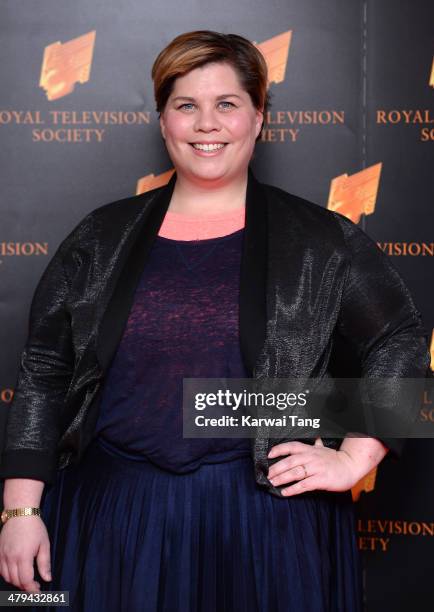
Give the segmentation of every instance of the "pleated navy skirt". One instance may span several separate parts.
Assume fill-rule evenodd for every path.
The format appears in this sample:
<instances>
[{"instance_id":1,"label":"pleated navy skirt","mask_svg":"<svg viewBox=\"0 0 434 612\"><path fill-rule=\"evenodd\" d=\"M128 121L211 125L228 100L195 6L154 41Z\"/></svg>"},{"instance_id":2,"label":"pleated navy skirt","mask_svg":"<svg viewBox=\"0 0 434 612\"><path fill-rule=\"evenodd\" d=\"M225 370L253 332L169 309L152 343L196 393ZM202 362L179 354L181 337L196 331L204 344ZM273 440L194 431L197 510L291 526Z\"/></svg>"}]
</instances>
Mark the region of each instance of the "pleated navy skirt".
<instances>
[{"instance_id":1,"label":"pleated navy skirt","mask_svg":"<svg viewBox=\"0 0 434 612\"><path fill-rule=\"evenodd\" d=\"M41 504L43 517L50 535L53 580L49 584L40 580L42 590L68 590L70 599L70 608L50 607L45 609L81 612L360 612L362 605L361 575L351 494L318 492L280 500L255 484L251 457L247 456L220 463L206 464L188 474L174 474L161 469L143 457L137 460L119 454L97 439L92 442L81 462L60 471L55 484L45 488Z\"/></svg>"}]
</instances>

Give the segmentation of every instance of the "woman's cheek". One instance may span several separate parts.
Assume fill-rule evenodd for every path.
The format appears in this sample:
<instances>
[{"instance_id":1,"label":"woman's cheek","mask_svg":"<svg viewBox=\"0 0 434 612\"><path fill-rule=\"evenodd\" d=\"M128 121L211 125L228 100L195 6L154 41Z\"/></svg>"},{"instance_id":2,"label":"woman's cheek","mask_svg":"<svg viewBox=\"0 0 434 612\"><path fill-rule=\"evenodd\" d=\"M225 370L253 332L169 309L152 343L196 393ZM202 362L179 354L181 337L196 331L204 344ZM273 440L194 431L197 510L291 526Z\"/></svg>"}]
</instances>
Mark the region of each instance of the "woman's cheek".
<instances>
[{"instance_id":1,"label":"woman's cheek","mask_svg":"<svg viewBox=\"0 0 434 612\"><path fill-rule=\"evenodd\" d=\"M242 139L249 135L251 130L251 122L249 118L241 116L234 116L229 119L226 125L228 130L235 139Z\"/></svg>"}]
</instances>

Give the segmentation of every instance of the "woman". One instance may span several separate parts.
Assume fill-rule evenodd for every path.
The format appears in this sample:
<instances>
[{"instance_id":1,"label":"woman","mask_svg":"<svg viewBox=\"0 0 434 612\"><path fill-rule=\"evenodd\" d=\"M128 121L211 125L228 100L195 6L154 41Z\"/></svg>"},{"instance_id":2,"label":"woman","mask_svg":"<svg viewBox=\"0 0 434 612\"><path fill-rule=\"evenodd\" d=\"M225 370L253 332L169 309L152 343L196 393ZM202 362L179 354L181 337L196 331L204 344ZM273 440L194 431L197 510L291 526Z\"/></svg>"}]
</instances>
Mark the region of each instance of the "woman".
<instances>
[{"instance_id":1,"label":"woman","mask_svg":"<svg viewBox=\"0 0 434 612\"><path fill-rule=\"evenodd\" d=\"M158 55L152 70L161 131L176 172L165 187L93 210L62 243L38 285L32 304L30 331L10 412L1 475L5 478L4 509L41 506L43 516L14 516L5 521L0 537L0 566L3 579L21 589L39 591L42 584L34 579L33 559L46 590L69 590L70 610L186 611L360 611L361 585L350 488L384 458L388 448L399 454L398 441L346 437L338 449L336 440L315 440L314 444L289 439L275 444L271 438L186 440L182 436L182 378L187 377L322 377L327 375L336 333L354 343L365 376L423 376L428 366L427 339L407 289L386 258L359 228L343 217L257 181L249 166L268 105L266 63L253 44L240 36L198 30L178 36Z\"/></svg>"}]
</instances>

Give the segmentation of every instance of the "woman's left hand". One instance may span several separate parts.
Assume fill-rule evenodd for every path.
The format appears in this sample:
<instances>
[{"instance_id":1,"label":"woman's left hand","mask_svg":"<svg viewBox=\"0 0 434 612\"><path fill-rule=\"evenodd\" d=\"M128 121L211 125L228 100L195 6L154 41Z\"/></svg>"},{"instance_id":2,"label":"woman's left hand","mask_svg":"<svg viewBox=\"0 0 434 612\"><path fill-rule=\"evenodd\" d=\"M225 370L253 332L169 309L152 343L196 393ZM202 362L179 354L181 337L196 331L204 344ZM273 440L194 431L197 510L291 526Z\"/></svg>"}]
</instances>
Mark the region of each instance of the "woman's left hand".
<instances>
[{"instance_id":1,"label":"woman's left hand","mask_svg":"<svg viewBox=\"0 0 434 612\"><path fill-rule=\"evenodd\" d=\"M290 496L318 489L330 491L345 491L351 489L363 476L360 467L351 455L345 450L335 450L324 446L321 438L317 438L314 445L304 443L297 441L287 442L275 445L268 454L268 458L286 455L283 459L273 464L269 469L268 478L275 487L296 481L290 486L279 491L285 496Z\"/></svg>"}]
</instances>

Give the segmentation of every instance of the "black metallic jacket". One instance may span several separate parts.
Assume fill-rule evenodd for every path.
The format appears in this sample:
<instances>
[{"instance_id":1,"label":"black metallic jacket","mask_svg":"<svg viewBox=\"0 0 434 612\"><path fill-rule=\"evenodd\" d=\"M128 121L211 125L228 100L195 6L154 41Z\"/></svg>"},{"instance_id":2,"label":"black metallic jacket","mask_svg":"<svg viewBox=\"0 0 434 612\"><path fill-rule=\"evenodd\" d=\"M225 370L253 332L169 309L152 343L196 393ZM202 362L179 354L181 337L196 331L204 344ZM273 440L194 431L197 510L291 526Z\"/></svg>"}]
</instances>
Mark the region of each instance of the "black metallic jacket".
<instances>
[{"instance_id":1,"label":"black metallic jacket","mask_svg":"<svg viewBox=\"0 0 434 612\"><path fill-rule=\"evenodd\" d=\"M387 257L363 231L346 218L270 185L259 183L249 167L246 201L246 220L240 280L240 339L243 358L252 378L318 377L329 376L336 349L357 356L362 376L398 376L410 378L425 377L429 364L428 337L407 288ZM145 261L168 208L176 179L176 173L165 187L99 207L87 215L62 242L47 267L36 289L31 306L28 340L23 350L13 401L10 407L0 473L1 478L22 477L54 482L57 469L79 460L93 436L97 418L102 381L120 340ZM268 466L267 451L276 441L259 436L251 441L256 482L280 497L280 490L273 487L266 477ZM401 440L384 440L399 455ZM327 438L326 445L337 447L339 440Z\"/></svg>"}]
</instances>

